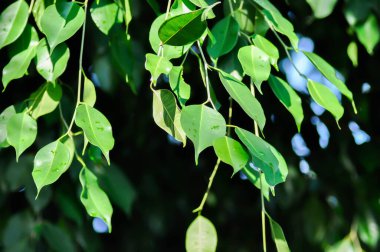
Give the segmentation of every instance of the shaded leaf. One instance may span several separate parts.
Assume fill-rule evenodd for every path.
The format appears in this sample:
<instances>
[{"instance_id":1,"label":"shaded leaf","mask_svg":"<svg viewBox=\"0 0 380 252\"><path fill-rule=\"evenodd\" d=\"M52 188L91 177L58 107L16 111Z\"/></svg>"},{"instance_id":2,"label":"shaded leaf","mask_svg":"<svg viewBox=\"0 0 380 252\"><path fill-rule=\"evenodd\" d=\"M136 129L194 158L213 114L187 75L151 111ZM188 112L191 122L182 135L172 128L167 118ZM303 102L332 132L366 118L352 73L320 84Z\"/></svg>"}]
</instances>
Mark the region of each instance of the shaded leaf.
<instances>
[{"instance_id":1,"label":"shaded leaf","mask_svg":"<svg viewBox=\"0 0 380 252\"><path fill-rule=\"evenodd\" d=\"M123 18L121 14L122 14L122 12L118 5L113 1L109 0L97 0L99 1L94 1L91 5L90 9L91 17L95 24L101 32L108 36L109 32L114 25L118 23L122 23Z\"/></svg>"},{"instance_id":2,"label":"shaded leaf","mask_svg":"<svg viewBox=\"0 0 380 252\"><path fill-rule=\"evenodd\" d=\"M212 222L203 216L199 215L195 219L188 228L186 232L186 252L212 252L216 251L217 243L217 233L215 228Z\"/></svg>"},{"instance_id":3,"label":"shaded leaf","mask_svg":"<svg viewBox=\"0 0 380 252\"><path fill-rule=\"evenodd\" d=\"M264 196L268 201L270 200L269 195L270 189L271 189L264 176L261 176L262 181L260 183L260 172L251 167L250 168L250 164L247 164L241 171L255 187L262 191Z\"/></svg>"},{"instance_id":4,"label":"shaded leaf","mask_svg":"<svg viewBox=\"0 0 380 252\"><path fill-rule=\"evenodd\" d=\"M375 249L379 241L379 228L375 218L372 213L368 212L358 218L358 234L361 240L366 244L373 249Z\"/></svg>"},{"instance_id":5,"label":"shaded leaf","mask_svg":"<svg viewBox=\"0 0 380 252\"><path fill-rule=\"evenodd\" d=\"M54 225L48 222L44 222L42 225L41 232L42 230L42 235L52 250L58 252L72 252L76 251L73 239L72 239L67 231L56 225Z\"/></svg>"},{"instance_id":6,"label":"shaded leaf","mask_svg":"<svg viewBox=\"0 0 380 252\"><path fill-rule=\"evenodd\" d=\"M171 70L173 65L172 64L169 60L164 57L159 56L149 53L146 56L145 68L151 73L153 83L156 83L159 76L162 74L168 75L169 74Z\"/></svg>"},{"instance_id":7,"label":"shaded leaf","mask_svg":"<svg viewBox=\"0 0 380 252\"><path fill-rule=\"evenodd\" d=\"M34 251L31 249L29 249L31 245L29 241L29 238L35 224L32 215L28 212L18 212L13 215L8 219L6 224L3 230L1 240L2 238L2 244L6 251L10 251L14 252L15 251L25 252Z\"/></svg>"},{"instance_id":8,"label":"shaded leaf","mask_svg":"<svg viewBox=\"0 0 380 252\"><path fill-rule=\"evenodd\" d=\"M16 112L15 107L12 105L8 107L0 114L0 147L8 147L9 145L7 141L7 124L9 120Z\"/></svg>"},{"instance_id":9,"label":"shaded leaf","mask_svg":"<svg viewBox=\"0 0 380 252\"><path fill-rule=\"evenodd\" d=\"M36 119L39 117L44 115L50 113L55 110L59 103L62 95L62 90L60 85L56 84L55 85L51 83L46 83L46 84L40 87L36 92L32 93L31 97L30 98L32 101L32 112L31 116Z\"/></svg>"},{"instance_id":10,"label":"shaded leaf","mask_svg":"<svg viewBox=\"0 0 380 252\"><path fill-rule=\"evenodd\" d=\"M355 30L357 34L359 40L365 47L368 53L372 55L375 47L379 43L380 39L380 28L377 19L375 15L371 14L364 23L361 24L356 26Z\"/></svg>"},{"instance_id":11,"label":"shaded leaf","mask_svg":"<svg viewBox=\"0 0 380 252\"><path fill-rule=\"evenodd\" d=\"M183 73L183 67L181 66L173 66L169 74L169 83L172 90L177 97L179 102L182 106L184 106L186 102L190 97L191 88L190 85L185 82L182 75Z\"/></svg>"},{"instance_id":12,"label":"shaded leaf","mask_svg":"<svg viewBox=\"0 0 380 252\"><path fill-rule=\"evenodd\" d=\"M198 165L198 157L201 152L208 147L212 145L214 140L225 135L226 131L226 123L222 115L217 111L204 105L191 105L183 108L180 119L182 127L189 138L194 144L195 152L195 161Z\"/></svg>"},{"instance_id":13,"label":"shaded leaf","mask_svg":"<svg viewBox=\"0 0 380 252\"><path fill-rule=\"evenodd\" d=\"M266 214L268 219L269 219L269 223L271 228L272 239L274 240L277 250L277 251L282 252L290 252L290 249L287 243L285 236L281 227L281 226L270 217L269 214Z\"/></svg>"}]
</instances>

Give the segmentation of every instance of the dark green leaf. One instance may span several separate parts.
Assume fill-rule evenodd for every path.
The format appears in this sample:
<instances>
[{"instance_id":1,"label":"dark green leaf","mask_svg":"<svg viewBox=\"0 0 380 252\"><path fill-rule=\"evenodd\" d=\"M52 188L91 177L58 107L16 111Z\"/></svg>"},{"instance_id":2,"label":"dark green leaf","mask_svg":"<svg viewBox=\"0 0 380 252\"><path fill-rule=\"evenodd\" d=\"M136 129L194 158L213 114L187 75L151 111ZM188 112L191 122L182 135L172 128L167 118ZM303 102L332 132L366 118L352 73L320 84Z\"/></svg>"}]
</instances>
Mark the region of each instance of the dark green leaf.
<instances>
[{"instance_id":1,"label":"dark green leaf","mask_svg":"<svg viewBox=\"0 0 380 252\"><path fill-rule=\"evenodd\" d=\"M41 230L42 230L42 235L52 250L58 252L72 252L76 251L74 243L68 232L60 227L47 222L43 222Z\"/></svg>"},{"instance_id":2,"label":"dark green leaf","mask_svg":"<svg viewBox=\"0 0 380 252\"><path fill-rule=\"evenodd\" d=\"M358 234L361 240L366 244L373 249L375 249L379 241L379 228L375 218L372 213L368 212L358 218Z\"/></svg>"},{"instance_id":3,"label":"dark green leaf","mask_svg":"<svg viewBox=\"0 0 380 252\"><path fill-rule=\"evenodd\" d=\"M30 249L30 245L29 238L35 224L32 215L28 212L22 212L20 213L16 213L8 220L6 225L3 230L1 240L2 238L2 244L6 251L19 252L31 252L34 250Z\"/></svg>"},{"instance_id":4,"label":"dark green leaf","mask_svg":"<svg viewBox=\"0 0 380 252\"><path fill-rule=\"evenodd\" d=\"M195 219L188 228L186 232L186 252L212 252L216 251L217 243L217 233L215 228L212 222L203 216L199 215Z\"/></svg>"},{"instance_id":5,"label":"dark green leaf","mask_svg":"<svg viewBox=\"0 0 380 252\"><path fill-rule=\"evenodd\" d=\"M28 180L30 181L26 186L25 194L27 199L27 200L35 213L40 213L50 202L52 194L52 190L49 188L45 188L38 196L38 198L36 198L37 192L37 190L32 180L30 179ZM30 173L28 173L28 178L30 178Z\"/></svg>"}]
</instances>

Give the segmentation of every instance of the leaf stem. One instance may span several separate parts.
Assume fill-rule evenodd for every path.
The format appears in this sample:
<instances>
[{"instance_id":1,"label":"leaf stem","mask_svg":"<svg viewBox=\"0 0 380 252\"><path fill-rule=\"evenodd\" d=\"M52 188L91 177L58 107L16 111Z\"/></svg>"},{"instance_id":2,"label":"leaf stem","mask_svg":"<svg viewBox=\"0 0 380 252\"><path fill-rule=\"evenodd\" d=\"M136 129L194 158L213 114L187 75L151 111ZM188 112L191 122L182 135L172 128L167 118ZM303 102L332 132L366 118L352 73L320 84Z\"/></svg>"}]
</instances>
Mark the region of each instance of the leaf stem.
<instances>
[{"instance_id":1,"label":"leaf stem","mask_svg":"<svg viewBox=\"0 0 380 252\"><path fill-rule=\"evenodd\" d=\"M263 174L261 170L260 173L260 183L261 201L261 213L262 225L262 229L263 247L263 251L265 252L267 251L266 246L266 232L265 215L266 211L265 209L265 205L263 192L262 185L262 178Z\"/></svg>"},{"instance_id":2,"label":"leaf stem","mask_svg":"<svg viewBox=\"0 0 380 252\"><path fill-rule=\"evenodd\" d=\"M198 39L197 44L197 45L199 49L204 66L206 87L207 95L207 99L205 103L209 102L213 108L214 109L216 110L216 108L211 98L210 90L210 86L208 72L209 64L208 64L203 52L202 48Z\"/></svg>"},{"instance_id":3,"label":"leaf stem","mask_svg":"<svg viewBox=\"0 0 380 252\"><path fill-rule=\"evenodd\" d=\"M169 13L172 0L168 0L168 2L166 10L165 21L168 17Z\"/></svg>"},{"instance_id":4,"label":"leaf stem","mask_svg":"<svg viewBox=\"0 0 380 252\"><path fill-rule=\"evenodd\" d=\"M234 125L231 125L232 120L233 108L233 100L230 96L229 99L229 103L228 118L228 125L232 126ZM231 131L231 127L228 127L227 130L227 136L230 136Z\"/></svg>"},{"instance_id":5,"label":"leaf stem","mask_svg":"<svg viewBox=\"0 0 380 252\"><path fill-rule=\"evenodd\" d=\"M28 13L31 14L33 9L35 0L31 0L31 1Z\"/></svg>"},{"instance_id":6,"label":"leaf stem","mask_svg":"<svg viewBox=\"0 0 380 252\"><path fill-rule=\"evenodd\" d=\"M209 181L208 186L206 191L198 208L194 209L193 212L194 213L198 212L198 213L200 216L203 209L205 203L207 199L209 192L214 180L216 174L221 160L218 158L213 171L209 179Z\"/></svg>"}]
</instances>

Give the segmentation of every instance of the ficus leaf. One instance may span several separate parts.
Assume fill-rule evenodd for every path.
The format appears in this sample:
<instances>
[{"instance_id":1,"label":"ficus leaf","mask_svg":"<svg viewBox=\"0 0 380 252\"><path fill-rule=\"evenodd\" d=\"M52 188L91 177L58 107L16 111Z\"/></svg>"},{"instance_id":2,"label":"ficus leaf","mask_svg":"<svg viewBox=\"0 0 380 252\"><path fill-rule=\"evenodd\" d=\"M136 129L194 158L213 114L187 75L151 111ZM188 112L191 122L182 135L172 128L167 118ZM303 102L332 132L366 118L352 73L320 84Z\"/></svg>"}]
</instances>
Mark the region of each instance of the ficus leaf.
<instances>
[{"instance_id":1,"label":"ficus leaf","mask_svg":"<svg viewBox=\"0 0 380 252\"><path fill-rule=\"evenodd\" d=\"M15 107L12 105L8 107L0 114L0 147L8 147L9 145L7 141L7 124L9 120L16 112Z\"/></svg>"},{"instance_id":2,"label":"ficus leaf","mask_svg":"<svg viewBox=\"0 0 380 252\"><path fill-rule=\"evenodd\" d=\"M108 231L110 232L112 231L111 220L113 209L108 197L106 194L99 186L97 178L87 167L83 167L79 175L81 186L82 184L81 201L85 207L88 214L92 217L97 217L102 219L106 223L108 227Z\"/></svg>"},{"instance_id":3,"label":"ficus leaf","mask_svg":"<svg viewBox=\"0 0 380 252\"><path fill-rule=\"evenodd\" d=\"M278 252L290 252L290 249L288 245L284 234L282 229L280 225L269 216L270 215L266 213L267 218L268 218L271 230L272 238L274 241Z\"/></svg>"},{"instance_id":4,"label":"ficus leaf","mask_svg":"<svg viewBox=\"0 0 380 252\"><path fill-rule=\"evenodd\" d=\"M43 85L38 89L38 90L31 95L30 99L32 102L32 112L31 116L36 119L39 117L44 115L50 113L55 110L59 103L62 95L62 90L60 84L47 83Z\"/></svg>"},{"instance_id":5,"label":"ficus leaf","mask_svg":"<svg viewBox=\"0 0 380 252\"><path fill-rule=\"evenodd\" d=\"M36 138L37 132L37 124L35 120L25 112L23 113L17 113L10 117L7 123L7 140L9 144L15 148L16 154L16 160L18 160L19 156L30 146L32 145Z\"/></svg>"},{"instance_id":6,"label":"ficus leaf","mask_svg":"<svg viewBox=\"0 0 380 252\"><path fill-rule=\"evenodd\" d=\"M285 106L287 110L291 113L294 118L298 131L300 131L302 122L304 117L301 99L291 86L286 82L280 78L272 75L269 78L269 84L272 90L281 103Z\"/></svg>"},{"instance_id":7,"label":"ficus leaf","mask_svg":"<svg viewBox=\"0 0 380 252\"><path fill-rule=\"evenodd\" d=\"M157 90L153 92L153 117L156 124L161 128L171 135L177 140L183 143L184 147L186 144L186 135L181 125L180 120L180 111L176 104L176 100L173 94L168 90L163 89L161 90Z\"/></svg>"},{"instance_id":8,"label":"ficus leaf","mask_svg":"<svg viewBox=\"0 0 380 252\"><path fill-rule=\"evenodd\" d=\"M269 56L270 63L278 70L277 62L279 58L279 52L276 46L273 45L269 40L262 36L258 34L254 34L252 37L252 41L256 47L260 49L264 52Z\"/></svg>"},{"instance_id":9,"label":"ficus leaf","mask_svg":"<svg viewBox=\"0 0 380 252\"><path fill-rule=\"evenodd\" d=\"M202 15L206 9L200 9L198 10L176 16L168 19L162 24L158 31L159 36L163 44L166 44L174 46L183 46L191 43L195 41L201 37L205 31L207 27L206 22L202 20Z\"/></svg>"},{"instance_id":10,"label":"ficus leaf","mask_svg":"<svg viewBox=\"0 0 380 252\"><path fill-rule=\"evenodd\" d=\"M285 181L286 177L288 173L288 169L285 161L281 154L272 146L261 138L256 136L252 133L246 130L240 128L236 128L235 131L239 138L248 149L252 157L252 161L254 166L262 170L265 176L266 180L270 186L274 186Z\"/></svg>"},{"instance_id":11,"label":"ficus leaf","mask_svg":"<svg viewBox=\"0 0 380 252\"><path fill-rule=\"evenodd\" d=\"M224 137L218 138L214 140L213 145L216 155L224 162L232 166L233 168L233 175L237 173L239 171L244 168L249 160L249 155L244 149L242 145L237 141L229 137L225 136Z\"/></svg>"},{"instance_id":12,"label":"ficus leaf","mask_svg":"<svg viewBox=\"0 0 380 252\"><path fill-rule=\"evenodd\" d=\"M225 135L226 131L226 123L222 115L217 111L204 105L191 105L183 108L180 119L182 127L189 138L194 144L195 152L195 161L198 165L198 157L201 152L208 147L212 145L214 140Z\"/></svg>"},{"instance_id":13,"label":"ficus leaf","mask_svg":"<svg viewBox=\"0 0 380 252\"><path fill-rule=\"evenodd\" d=\"M250 45L251 46L240 47L238 54L238 58L243 68L244 72L251 77L255 85L262 94L261 87L262 82L268 79L270 74L271 67L270 66L270 59L268 55L263 51L256 46Z\"/></svg>"},{"instance_id":14,"label":"ficus leaf","mask_svg":"<svg viewBox=\"0 0 380 252\"><path fill-rule=\"evenodd\" d=\"M38 151L35 157L34 161L34 165L32 175L37 188L37 197L43 187L47 185L51 184L58 180L61 175L69 168L71 159L71 155L68 147L64 144L58 140L45 146Z\"/></svg>"},{"instance_id":15,"label":"ficus leaf","mask_svg":"<svg viewBox=\"0 0 380 252\"><path fill-rule=\"evenodd\" d=\"M151 73L153 83L156 83L159 76L162 74L168 75L169 74L171 70L173 65L172 64L167 58L149 53L146 56L145 68Z\"/></svg>"},{"instance_id":16,"label":"ficus leaf","mask_svg":"<svg viewBox=\"0 0 380 252\"><path fill-rule=\"evenodd\" d=\"M306 0L306 1L310 6L313 11L314 16L321 19L326 17L329 16L332 12L337 2L337 0Z\"/></svg>"},{"instance_id":17,"label":"ficus leaf","mask_svg":"<svg viewBox=\"0 0 380 252\"><path fill-rule=\"evenodd\" d=\"M101 32L108 36L109 32L114 25L122 23L123 18L121 14L122 14L122 12L118 5L113 1L109 0L101 0L97 1L94 1L91 5L90 11L92 20L93 20L95 24Z\"/></svg>"},{"instance_id":18,"label":"ficus leaf","mask_svg":"<svg viewBox=\"0 0 380 252\"><path fill-rule=\"evenodd\" d=\"M110 163L109 156L109 151L113 148L114 144L114 139L112 133L112 129L111 125L108 120L101 112L94 108L86 104L82 104L77 107L77 110L75 118L75 122L77 126L83 129L85 135L90 143L100 148L108 163Z\"/></svg>"},{"instance_id":19,"label":"ficus leaf","mask_svg":"<svg viewBox=\"0 0 380 252\"><path fill-rule=\"evenodd\" d=\"M356 26L355 30L357 34L359 41L363 44L366 49L368 53L372 55L374 51L374 49L379 42L380 40L380 28L378 23L377 18L375 15L371 14L372 15L369 15L365 22L361 24Z\"/></svg>"},{"instance_id":20,"label":"ficus leaf","mask_svg":"<svg viewBox=\"0 0 380 252\"><path fill-rule=\"evenodd\" d=\"M173 66L169 74L169 83L172 90L177 97L179 102L182 106L184 106L186 102L190 97L191 89L190 85L185 82L182 75L183 73L183 67L181 66Z\"/></svg>"},{"instance_id":21,"label":"ficus leaf","mask_svg":"<svg viewBox=\"0 0 380 252\"><path fill-rule=\"evenodd\" d=\"M15 41L22 33L27 23L28 17L28 9L29 9L28 5L25 1L21 0L17 0L7 7L0 15L0 49L7 45L8 45Z\"/></svg>"},{"instance_id":22,"label":"ficus leaf","mask_svg":"<svg viewBox=\"0 0 380 252\"><path fill-rule=\"evenodd\" d=\"M60 1L56 3L51 5L46 8L42 17L41 18L41 26L42 32L46 35L49 46L51 51L54 51L54 48L59 44L65 41L74 35L81 27L84 21L85 15L84 11L76 2L70 2Z\"/></svg>"},{"instance_id":23,"label":"ficus leaf","mask_svg":"<svg viewBox=\"0 0 380 252\"><path fill-rule=\"evenodd\" d=\"M96 101L96 93L95 86L91 80L86 76L83 70L82 71L84 78L83 98L83 102L92 107L93 107Z\"/></svg>"},{"instance_id":24,"label":"ficus leaf","mask_svg":"<svg viewBox=\"0 0 380 252\"><path fill-rule=\"evenodd\" d=\"M212 222L203 216L199 215L195 219L189 226L186 232L186 252L212 252L216 251L217 243L217 233L215 228Z\"/></svg>"},{"instance_id":25,"label":"ficus leaf","mask_svg":"<svg viewBox=\"0 0 380 252\"><path fill-rule=\"evenodd\" d=\"M46 221L44 221L41 226L41 231L42 235L45 239L50 248L54 251L61 252L71 252L76 251L75 246L73 240L69 234L66 230L57 225L54 225Z\"/></svg>"},{"instance_id":26,"label":"ficus leaf","mask_svg":"<svg viewBox=\"0 0 380 252\"><path fill-rule=\"evenodd\" d=\"M265 176L261 175L259 171L256 170L248 164L241 170L241 171L255 187L262 191L264 196L268 201L270 200L269 196L271 187L270 186L267 182L265 178ZM274 189L271 190L274 192Z\"/></svg>"}]
</instances>

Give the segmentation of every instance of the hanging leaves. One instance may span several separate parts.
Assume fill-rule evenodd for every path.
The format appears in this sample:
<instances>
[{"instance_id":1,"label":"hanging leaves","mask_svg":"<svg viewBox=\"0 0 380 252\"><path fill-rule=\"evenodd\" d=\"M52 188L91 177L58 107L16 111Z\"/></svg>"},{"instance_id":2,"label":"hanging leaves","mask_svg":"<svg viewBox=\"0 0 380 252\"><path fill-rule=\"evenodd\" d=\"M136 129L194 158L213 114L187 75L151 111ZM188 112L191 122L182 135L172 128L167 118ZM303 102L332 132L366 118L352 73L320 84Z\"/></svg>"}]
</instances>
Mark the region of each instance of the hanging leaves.
<instances>
[{"instance_id":1,"label":"hanging leaves","mask_svg":"<svg viewBox=\"0 0 380 252\"><path fill-rule=\"evenodd\" d=\"M275 68L278 72L277 60L278 62L279 56L279 52L276 46L275 46L268 40L264 37L258 34L254 34L252 37L252 41L256 47L260 49L264 52L269 56L269 60L270 62Z\"/></svg>"},{"instance_id":2,"label":"hanging leaves","mask_svg":"<svg viewBox=\"0 0 380 252\"><path fill-rule=\"evenodd\" d=\"M12 105L8 107L0 114L0 147L8 147L9 145L7 141L7 125L9 120L16 112L15 107Z\"/></svg>"},{"instance_id":3,"label":"hanging leaves","mask_svg":"<svg viewBox=\"0 0 380 252\"><path fill-rule=\"evenodd\" d=\"M332 12L337 2L337 0L306 0L306 1L310 6L313 11L314 16L321 19L326 17L329 16Z\"/></svg>"},{"instance_id":4,"label":"hanging leaves","mask_svg":"<svg viewBox=\"0 0 380 252\"><path fill-rule=\"evenodd\" d=\"M365 22L359 25L355 28L359 41L363 44L366 49L368 53L372 55L374 51L374 49L379 42L380 40L380 28L377 19L375 15L371 14L372 15L369 15Z\"/></svg>"},{"instance_id":5,"label":"hanging leaves","mask_svg":"<svg viewBox=\"0 0 380 252\"><path fill-rule=\"evenodd\" d=\"M215 228L211 221L204 217L200 215L191 223L186 232L186 251L191 252L212 252L216 251L217 243L217 233Z\"/></svg>"},{"instance_id":6,"label":"hanging leaves","mask_svg":"<svg viewBox=\"0 0 380 252\"><path fill-rule=\"evenodd\" d=\"M183 67L181 66L173 66L169 74L169 83L172 90L177 97L179 102L182 106L184 106L187 100L190 98L191 88L184 80L182 75L183 73Z\"/></svg>"},{"instance_id":7,"label":"hanging leaves","mask_svg":"<svg viewBox=\"0 0 380 252\"><path fill-rule=\"evenodd\" d=\"M36 119L39 117L44 115L50 113L55 110L59 103L62 95L62 90L60 85L56 84L55 85L51 83L47 83L43 85L35 92L33 93L32 94L30 98L32 105L31 104L32 111L31 116Z\"/></svg>"},{"instance_id":8,"label":"hanging leaves","mask_svg":"<svg viewBox=\"0 0 380 252\"><path fill-rule=\"evenodd\" d=\"M169 60L164 57L159 56L149 53L146 56L145 68L151 73L151 75L153 83L156 83L159 76L162 74L168 75L169 74L171 70L173 65L172 64Z\"/></svg>"},{"instance_id":9,"label":"hanging leaves","mask_svg":"<svg viewBox=\"0 0 380 252\"><path fill-rule=\"evenodd\" d=\"M81 71L83 72L84 79L83 98L83 102L90 106L91 107L93 107L96 101L96 93L95 86L91 80L87 78L87 77L84 72L85 71Z\"/></svg>"},{"instance_id":10,"label":"hanging leaves","mask_svg":"<svg viewBox=\"0 0 380 252\"><path fill-rule=\"evenodd\" d=\"M122 12L118 5L114 2L109 0L99 0L93 2L90 9L91 17L95 24L101 32L105 34L107 36L114 25L122 23L123 19L122 15Z\"/></svg>"},{"instance_id":11,"label":"hanging leaves","mask_svg":"<svg viewBox=\"0 0 380 252\"><path fill-rule=\"evenodd\" d=\"M277 251L286 252L290 252L290 249L287 243L285 236L281 227L281 226L270 217L269 214L266 214L266 215L269 220L270 227L271 229L272 239L274 240L277 250Z\"/></svg>"}]
</instances>

